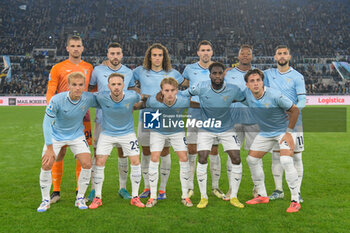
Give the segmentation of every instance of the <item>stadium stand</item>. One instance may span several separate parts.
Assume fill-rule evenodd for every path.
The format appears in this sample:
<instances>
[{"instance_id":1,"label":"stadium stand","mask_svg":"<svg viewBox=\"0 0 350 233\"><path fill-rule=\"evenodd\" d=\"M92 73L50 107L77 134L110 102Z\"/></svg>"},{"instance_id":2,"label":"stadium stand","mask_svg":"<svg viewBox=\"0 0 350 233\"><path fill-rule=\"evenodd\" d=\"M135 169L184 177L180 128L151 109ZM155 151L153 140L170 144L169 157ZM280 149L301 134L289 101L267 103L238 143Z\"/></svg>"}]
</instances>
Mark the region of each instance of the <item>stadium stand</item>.
<instances>
[{"instance_id":1,"label":"stadium stand","mask_svg":"<svg viewBox=\"0 0 350 233\"><path fill-rule=\"evenodd\" d=\"M229 65L235 63L239 45L245 43L253 45L255 57L253 63L262 69L272 67L274 47L279 44L286 44L290 46L293 56L292 65L305 76L308 94L324 93L349 94L349 82L343 81L331 66L331 61L340 60L350 62L350 37L350 6L347 0L313 0L309 1L297 0L293 1L281 0L229 0L221 1L199 0L130 0L126 1L116 0L69 0L65 1L47 0L13 0L0 2L0 55L10 55L13 64L12 81L6 84L2 78L0 85L0 95L29 95L43 95L46 88L48 72L53 64L64 59L66 38L72 34L78 34L83 38L85 47L84 59L95 65L100 64L106 54L106 45L111 41L119 41L123 46L125 56L123 63L132 68L142 63L144 54L148 46L155 42L163 43L172 55L172 62L178 70L182 71L185 65L196 60L196 44L202 39L211 40L214 46L215 59ZM55 55L49 54L49 58L45 58L48 54L41 56L34 56L34 48L55 48Z\"/></svg>"}]
</instances>

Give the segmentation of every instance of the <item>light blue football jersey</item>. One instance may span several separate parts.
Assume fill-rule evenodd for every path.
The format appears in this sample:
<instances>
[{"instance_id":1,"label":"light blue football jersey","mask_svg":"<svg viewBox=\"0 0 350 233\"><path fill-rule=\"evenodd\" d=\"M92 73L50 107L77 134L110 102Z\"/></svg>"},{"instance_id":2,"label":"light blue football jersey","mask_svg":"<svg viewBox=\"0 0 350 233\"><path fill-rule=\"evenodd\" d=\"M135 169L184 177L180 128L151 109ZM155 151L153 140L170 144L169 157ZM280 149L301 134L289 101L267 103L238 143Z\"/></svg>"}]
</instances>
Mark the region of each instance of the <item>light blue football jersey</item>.
<instances>
[{"instance_id":1,"label":"light blue football jersey","mask_svg":"<svg viewBox=\"0 0 350 233\"><path fill-rule=\"evenodd\" d=\"M93 86L97 85L97 88L98 92L109 91L108 84L108 78L110 74L115 73L119 73L124 75L124 90L127 90L129 86L130 87L135 87L135 83L131 80L133 75L132 70L125 66L126 65L121 65L120 69L114 70L112 69L106 65L100 65L95 67L91 75L91 77L89 85L93 85ZM101 109L96 109L95 122L99 123L100 125L102 122L102 113Z\"/></svg>"},{"instance_id":2,"label":"light blue football jersey","mask_svg":"<svg viewBox=\"0 0 350 233\"><path fill-rule=\"evenodd\" d=\"M209 119L209 118L216 121L221 121L221 127L215 128L216 127L202 128L211 132L218 133L226 131L232 129L233 127L230 114L230 106L233 101L244 101L245 98L243 93L238 86L231 84L224 83L223 87L219 90L214 90L211 85L211 81L206 81L199 83L195 86L190 87L188 90L190 95L194 96L195 94L199 97L201 112L201 120L205 121Z\"/></svg>"},{"instance_id":3,"label":"light blue football jersey","mask_svg":"<svg viewBox=\"0 0 350 233\"><path fill-rule=\"evenodd\" d=\"M132 87L136 85L135 84L132 80L133 73L131 69L130 69L124 65L121 65L120 69L114 70L109 67L105 65L99 65L94 68L94 69L92 73L89 85L93 85L93 86L97 85L98 91L98 92L109 91L108 84L108 78L110 74L115 73L119 73L124 75L124 83L125 85L124 90L128 90L128 87Z\"/></svg>"},{"instance_id":4,"label":"light blue football jersey","mask_svg":"<svg viewBox=\"0 0 350 233\"><path fill-rule=\"evenodd\" d=\"M184 110L190 106L190 100L188 97L184 97L178 94L175 103L171 106L169 106L156 100L155 96L152 96L147 100L146 105L148 108L152 109L153 112L159 110L159 113L161 113L160 120L160 128L154 128L153 130L165 135L167 135L180 132L184 132L185 125L178 125L183 123L183 118L182 118Z\"/></svg>"},{"instance_id":5,"label":"light blue football jersey","mask_svg":"<svg viewBox=\"0 0 350 233\"><path fill-rule=\"evenodd\" d=\"M172 77L176 79L180 85L184 80L182 76L177 70L173 69L171 71L167 72L163 70L156 72L152 70L147 70L142 67L144 66L140 66L133 70L133 82L138 81L139 81L141 88L141 94L149 95L153 95L157 94L160 90L160 84L163 79L167 77Z\"/></svg>"},{"instance_id":6,"label":"light blue football jersey","mask_svg":"<svg viewBox=\"0 0 350 233\"><path fill-rule=\"evenodd\" d=\"M78 101L74 101L70 99L69 92L63 92L53 96L46 108L46 115L54 120L51 126L43 125L44 129L45 142L47 145L52 144L48 141L51 140L50 136L45 135L45 131L48 132L46 127L51 127L52 137L57 141L68 141L73 140L81 136L84 136L84 132L83 119L86 113L90 107L98 107L98 103L96 101L96 97L91 93L87 92L83 92L81 97Z\"/></svg>"},{"instance_id":7,"label":"light blue football jersey","mask_svg":"<svg viewBox=\"0 0 350 233\"><path fill-rule=\"evenodd\" d=\"M141 91L140 89L141 94L150 95L150 96L155 95L161 90L160 85L161 81L165 78L167 77L171 77L175 78L178 82L179 86L184 80L184 79L180 73L177 70L173 69L171 71L167 72L163 70L156 72L152 70L147 70L142 67L144 66L140 66L133 70L133 82L138 81L139 81L141 89ZM145 109L140 111L139 119L143 122L143 117L142 119L143 112L147 110Z\"/></svg>"},{"instance_id":8,"label":"light blue football jersey","mask_svg":"<svg viewBox=\"0 0 350 233\"><path fill-rule=\"evenodd\" d=\"M289 123L288 118L286 111L292 107L293 103L290 99L283 95L280 91L267 87L265 87L265 91L263 95L260 99L256 99L248 88L244 93L246 97L246 101L244 103L248 105L255 117L259 126L260 130L259 134L264 137L273 137L278 136L286 132Z\"/></svg>"},{"instance_id":9,"label":"light blue football jersey","mask_svg":"<svg viewBox=\"0 0 350 233\"><path fill-rule=\"evenodd\" d=\"M256 124L256 120L250 110L247 106L241 103L233 103L231 106L231 114L232 120L234 124L245 124L249 125L252 124ZM247 90L246 83L244 77L247 72L248 71L242 71L236 67L226 72L225 79L226 82L229 83L236 85L242 90L240 91L245 91L246 88ZM254 67L251 68L254 69Z\"/></svg>"},{"instance_id":10,"label":"light blue football jersey","mask_svg":"<svg viewBox=\"0 0 350 233\"><path fill-rule=\"evenodd\" d=\"M141 100L141 96L136 92L132 90L125 90L123 99L119 102L115 102L111 97L109 92L102 92L96 94L97 98L97 102L98 102L102 111L102 133L109 136L121 136L136 132L134 130L133 108L134 104Z\"/></svg>"},{"instance_id":11,"label":"light blue football jersey","mask_svg":"<svg viewBox=\"0 0 350 233\"><path fill-rule=\"evenodd\" d=\"M207 81L210 80L210 73L208 68L204 68L200 66L199 62L195 62L197 63L190 64L186 66L183 72L183 77L188 80L189 80L189 87L194 86L203 81ZM200 109L193 108L189 108L188 113L189 116L191 116L190 118L200 119L201 116ZM199 102L199 97L197 96L193 96L190 101Z\"/></svg>"},{"instance_id":12,"label":"light blue football jersey","mask_svg":"<svg viewBox=\"0 0 350 233\"><path fill-rule=\"evenodd\" d=\"M280 73L277 68L272 68L264 71L265 78L264 81L265 85L274 89L281 91L283 95L287 96L293 103L297 105L298 101L298 95L306 95L305 83L303 75L291 67L288 71L284 73ZM302 120L301 111L300 111L297 123L297 125L302 125Z\"/></svg>"}]
</instances>

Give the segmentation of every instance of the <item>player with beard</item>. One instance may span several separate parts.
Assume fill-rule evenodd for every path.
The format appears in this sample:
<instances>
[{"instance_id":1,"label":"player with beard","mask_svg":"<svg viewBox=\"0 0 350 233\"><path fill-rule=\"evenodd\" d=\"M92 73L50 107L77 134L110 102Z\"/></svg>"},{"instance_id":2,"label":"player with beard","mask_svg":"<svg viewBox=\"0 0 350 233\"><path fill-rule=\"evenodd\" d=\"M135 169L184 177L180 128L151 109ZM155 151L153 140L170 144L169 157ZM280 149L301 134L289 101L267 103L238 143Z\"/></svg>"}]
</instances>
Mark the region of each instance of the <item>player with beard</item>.
<instances>
[{"instance_id":1,"label":"player with beard","mask_svg":"<svg viewBox=\"0 0 350 233\"><path fill-rule=\"evenodd\" d=\"M197 47L197 54L199 58L199 61L195 63L187 65L184 70L183 75L185 80L182 86L193 86L201 82L210 80L209 74L210 74L208 67L213 62L211 59L213 55L213 48L211 42L206 40L202 40ZM219 198L223 198L224 194L219 188L219 181L221 173L221 162L220 157L218 154L218 143L216 140L213 145L209 156L210 160L210 168L212 179L212 193ZM190 176L190 185L188 193L190 198L193 194L193 192L194 184L193 186L194 174L196 169L197 147L198 127L189 127L187 130L187 139L189 158L191 175ZM192 108L188 108L188 115L193 119L200 119L200 109ZM198 96L192 96L191 101L195 102L199 102Z\"/></svg>"},{"instance_id":2,"label":"player with beard","mask_svg":"<svg viewBox=\"0 0 350 233\"><path fill-rule=\"evenodd\" d=\"M130 202L131 204L142 208L144 205L138 196L138 192L141 179L141 169L139 161L139 149L138 144L134 130L133 106L141 100L141 96L134 91L128 90L124 90L124 75L117 73L113 73L109 75L107 80L109 91L99 92L96 94L96 98L102 110L102 120L101 124L102 130L100 134L100 138L97 145L96 156L96 165L93 179L95 184L96 191L96 195L89 207L91 209L95 209L102 205L102 189L104 178L104 174L105 164L113 148L117 145L122 148L125 153L125 156L128 156L131 162L131 172L130 176L132 187L132 198Z\"/></svg>"},{"instance_id":3,"label":"player with beard","mask_svg":"<svg viewBox=\"0 0 350 233\"><path fill-rule=\"evenodd\" d=\"M237 135L233 130L230 112L230 105L235 101L244 101L244 97L242 92L238 86L224 82L224 73L225 67L222 63L214 62L209 66L210 76L211 80L198 83L188 89L188 94L192 96L198 96L201 110L201 120L206 121L212 119L221 124L213 127L202 127L198 133L198 153L199 157L197 167L197 178L201 194L201 198L200 202L197 206L197 208L204 208L208 205L207 186L207 161L209 153L215 139L219 141L223 146L224 150L230 157L232 163L232 167L230 179L232 190L230 198L230 203L238 208L244 208L243 204L239 202L237 195L241 180L242 174L242 167L240 155L240 144Z\"/></svg>"},{"instance_id":4,"label":"player with beard","mask_svg":"<svg viewBox=\"0 0 350 233\"><path fill-rule=\"evenodd\" d=\"M69 54L69 58L53 66L50 72L46 97L47 103L49 103L52 97L56 94L63 92L68 91L68 82L67 78L70 73L75 72L82 72L85 76L85 83L86 87L83 91L88 91L88 85L93 67L92 65L82 60L81 57L84 50L82 39L78 36L70 36L67 41L67 45L66 49ZM60 188L62 179L63 171L63 161L62 159L66 153L66 147L62 147L56 160L53 165L52 169L53 191L50 198L51 198L50 203L55 203L60 200ZM89 110L83 120L85 137L89 145L93 144L92 143L92 138L90 116ZM78 160L76 162L76 178L78 182L81 167ZM78 191L78 183L76 191Z\"/></svg>"},{"instance_id":5,"label":"player with beard","mask_svg":"<svg viewBox=\"0 0 350 233\"><path fill-rule=\"evenodd\" d=\"M298 119L294 131L296 134L296 139L293 159L295 167L298 173L298 184L299 202L304 202L300 194L300 190L303 174L302 151L304 151L304 143L301 110L305 107L306 101L306 94L304 76L290 66L289 62L291 58L290 50L286 45L281 45L276 47L274 59L277 63L277 68L273 68L269 69L264 72L265 78L265 85L274 89L281 91L283 95L287 96L300 110ZM272 155L272 171L275 183L275 191L269 196L270 200L276 200L284 197L282 185L283 169L280 162L280 154L278 148L274 148Z\"/></svg>"},{"instance_id":6,"label":"player with beard","mask_svg":"<svg viewBox=\"0 0 350 233\"><path fill-rule=\"evenodd\" d=\"M94 89L97 84L97 91L100 92L109 91L108 84L108 78L110 74L114 73L118 73L124 75L124 90L130 89L134 89L135 84L132 80L132 70L127 67L121 63L123 58L122 46L118 43L114 42L108 45L107 60L103 63L106 63L95 67L92 73L91 78L89 85L89 91ZM118 160L119 182L119 189L118 193L122 198L127 199L132 199L126 188L128 173L128 158L123 156L123 152L121 148L118 148ZM102 129L101 127L102 117L102 110L97 108L96 112L94 133L93 136L93 144L95 152L96 148L98 142L100 133ZM91 182L91 191L88 198L91 202L94 197L94 182ZM93 160L92 173L92 178L96 167L95 164L95 157Z\"/></svg>"}]
</instances>

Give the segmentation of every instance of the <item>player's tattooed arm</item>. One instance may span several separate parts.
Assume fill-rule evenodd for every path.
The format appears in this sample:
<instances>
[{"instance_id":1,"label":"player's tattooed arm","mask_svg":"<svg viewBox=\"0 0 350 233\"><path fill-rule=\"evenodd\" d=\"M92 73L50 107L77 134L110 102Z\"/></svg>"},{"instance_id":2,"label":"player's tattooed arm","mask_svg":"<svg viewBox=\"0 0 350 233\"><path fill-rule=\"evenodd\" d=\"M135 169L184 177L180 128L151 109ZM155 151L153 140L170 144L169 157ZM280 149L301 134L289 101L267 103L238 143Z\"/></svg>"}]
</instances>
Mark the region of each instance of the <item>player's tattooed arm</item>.
<instances>
[{"instance_id":1,"label":"player's tattooed arm","mask_svg":"<svg viewBox=\"0 0 350 233\"><path fill-rule=\"evenodd\" d=\"M90 92L95 89L96 85L89 85L88 88L89 93Z\"/></svg>"},{"instance_id":2,"label":"player's tattooed arm","mask_svg":"<svg viewBox=\"0 0 350 233\"><path fill-rule=\"evenodd\" d=\"M139 88L135 86L131 87L128 87L128 90L133 90L137 92L139 95L140 93L140 88Z\"/></svg>"},{"instance_id":3,"label":"player's tattooed arm","mask_svg":"<svg viewBox=\"0 0 350 233\"><path fill-rule=\"evenodd\" d=\"M142 109L146 108L146 104L147 100L150 96L151 95L146 95L142 94L141 97L141 101L135 104L134 105L133 109L136 110Z\"/></svg>"},{"instance_id":4,"label":"player's tattooed arm","mask_svg":"<svg viewBox=\"0 0 350 233\"><path fill-rule=\"evenodd\" d=\"M190 101L190 107L193 108L200 108L200 103L192 101Z\"/></svg>"}]
</instances>

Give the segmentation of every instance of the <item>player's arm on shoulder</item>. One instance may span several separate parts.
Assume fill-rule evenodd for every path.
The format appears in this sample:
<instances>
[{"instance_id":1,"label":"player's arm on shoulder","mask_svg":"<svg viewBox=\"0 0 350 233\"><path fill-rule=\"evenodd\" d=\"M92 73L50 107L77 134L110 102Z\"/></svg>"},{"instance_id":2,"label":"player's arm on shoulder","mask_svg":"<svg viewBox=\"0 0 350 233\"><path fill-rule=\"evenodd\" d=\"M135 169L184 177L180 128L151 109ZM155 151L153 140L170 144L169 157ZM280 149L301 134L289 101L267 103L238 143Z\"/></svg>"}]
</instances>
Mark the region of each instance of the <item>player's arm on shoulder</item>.
<instances>
[{"instance_id":1,"label":"player's arm on shoulder","mask_svg":"<svg viewBox=\"0 0 350 233\"><path fill-rule=\"evenodd\" d=\"M235 68L233 67L229 67L225 69L224 74L224 78L226 76L227 72Z\"/></svg>"},{"instance_id":2,"label":"player's arm on shoulder","mask_svg":"<svg viewBox=\"0 0 350 233\"><path fill-rule=\"evenodd\" d=\"M95 91L93 90L97 88L96 87L98 86L89 84L88 89L89 92Z\"/></svg>"},{"instance_id":3,"label":"player's arm on shoulder","mask_svg":"<svg viewBox=\"0 0 350 233\"><path fill-rule=\"evenodd\" d=\"M232 102L234 103L237 102L245 102L246 99L245 92L241 90L238 86L234 85L234 92L235 96Z\"/></svg>"},{"instance_id":4,"label":"player's arm on shoulder","mask_svg":"<svg viewBox=\"0 0 350 233\"><path fill-rule=\"evenodd\" d=\"M139 88L135 86L131 86L133 87L128 87L128 90L132 90L135 91L140 94L140 88Z\"/></svg>"},{"instance_id":5,"label":"player's arm on shoulder","mask_svg":"<svg viewBox=\"0 0 350 233\"><path fill-rule=\"evenodd\" d=\"M198 102L190 101L190 107L193 108L200 108L200 103Z\"/></svg>"},{"instance_id":6,"label":"player's arm on shoulder","mask_svg":"<svg viewBox=\"0 0 350 233\"><path fill-rule=\"evenodd\" d=\"M189 80L188 79L184 79L184 80L181 84L179 88L180 89L185 89L189 87Z\"/></svg>"},{"instance_id":7,"label":"player's arm on shoulder","mask_svg":"<svg viewBox=\"0 0 350 233\"><path fill-rule=\"evenodd\" d=\"M47 103L49 103L51 99L56 93L58 85L60 75L59 74L59 68L56 64L55 66L53 66L50 72L49 77L48 85L46 95L46 99Z\"/></svg>"},{"instance_id":8,"label":"player's arm on shoulder","mask_svg":"<svg viewBox=\"0 0 350 233\"><path fill-rule=\"evenodd\" d=\"M133 109L136 110L142 109L146 108L146 104L150 96L148 95L146 95L142 94L140 98L140 101L134 104Z\"/></svg>"}]
</instances>

